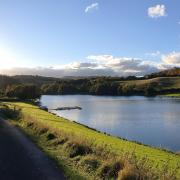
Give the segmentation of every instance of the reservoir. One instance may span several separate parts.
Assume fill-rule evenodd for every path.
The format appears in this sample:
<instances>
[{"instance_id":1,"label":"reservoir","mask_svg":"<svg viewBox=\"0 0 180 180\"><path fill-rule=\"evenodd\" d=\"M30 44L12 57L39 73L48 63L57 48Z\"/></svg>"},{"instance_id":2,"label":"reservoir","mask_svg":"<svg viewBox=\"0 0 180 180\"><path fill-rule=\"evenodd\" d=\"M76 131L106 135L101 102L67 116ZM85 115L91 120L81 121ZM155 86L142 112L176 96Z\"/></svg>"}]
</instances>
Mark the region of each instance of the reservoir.
<instances>
[{"instance_id":1,"label":"reservoir","mask_svg":"<svg viewBox=\"0 0 180 180\"><path fill-rule=\"evenodd\" d=\"M174 151L180 151L180 98L153 97L133 96L129 97L115 96L102 96L80 95L56 95L58 96L43 95L41 98L41 104L48 107L50 109L55 109L61 107L80 107L83 109L59 110L51 110L55 113L60 116L80 123L115 136L117 136L128 139L128 140L141 142L141 143L153 146L168 149Z\"/></svg>"}]
</instances>

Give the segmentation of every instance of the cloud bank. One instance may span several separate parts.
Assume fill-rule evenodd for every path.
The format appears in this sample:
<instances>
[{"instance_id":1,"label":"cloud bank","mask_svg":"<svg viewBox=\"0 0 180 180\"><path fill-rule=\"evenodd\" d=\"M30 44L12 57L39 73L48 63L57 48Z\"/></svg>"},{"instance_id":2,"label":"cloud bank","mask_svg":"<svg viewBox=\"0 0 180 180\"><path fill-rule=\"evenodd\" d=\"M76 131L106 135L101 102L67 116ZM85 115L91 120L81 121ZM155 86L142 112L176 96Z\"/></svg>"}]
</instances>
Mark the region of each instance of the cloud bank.
<instances>
[{"instance_id":1,"label":"cloud bank","mask_svg":"<svg viewBox=\"0 0 180 180\"><path fill-rule=\"evenodd\" d=\"M153 18L157 18L162 17L168 15L166 13L166 9L165 5L155 5L157 6L149 7L148 9L148 13L149 17Z\"/></svg>"},{"instance_id":2,"label":"cloud bank","mask_svg":"<svg viewBox=\"0 0 180 180\"><path fill-rule=\"evenodd\" d=\"M143 60L138 58L120 57L115 57L111 55L92 55L87 57L86 62L75 62L68 64L57 66L47 67L43 67L27 68L19 67L8 69L0 69L0 73L2 74L15 75L17 74L22 75L36 75L56 77L73 76L131 76L129 75L141 76L154 72L155 72L169 68L175 67L180 67L180 52L173 52L166 55L162 55L161 60L157 63L156 63L152 61Z\"/></svg>"}]
</instances>

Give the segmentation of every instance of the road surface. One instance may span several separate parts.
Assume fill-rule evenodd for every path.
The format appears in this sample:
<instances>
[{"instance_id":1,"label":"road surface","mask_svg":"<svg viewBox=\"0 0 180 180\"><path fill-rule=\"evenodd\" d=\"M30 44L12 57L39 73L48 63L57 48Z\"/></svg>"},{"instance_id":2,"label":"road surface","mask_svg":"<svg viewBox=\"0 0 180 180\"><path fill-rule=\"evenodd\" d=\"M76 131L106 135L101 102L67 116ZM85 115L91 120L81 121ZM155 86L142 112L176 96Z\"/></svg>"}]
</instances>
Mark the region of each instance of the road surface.
<instances>
[{"instance_id":1,"label":"road surface","mask_svg":"<svg viewBox=\"0 0 180 180\"><path fill-rule=\"evenodd\" d=\"M13 126L9 124L9 122L4 120L0 118L0 180L64 180L65 178L62 172L59 171L59 170L53 162L44 154L26 137L16 128Z\"/></svg>"}]
</instances>

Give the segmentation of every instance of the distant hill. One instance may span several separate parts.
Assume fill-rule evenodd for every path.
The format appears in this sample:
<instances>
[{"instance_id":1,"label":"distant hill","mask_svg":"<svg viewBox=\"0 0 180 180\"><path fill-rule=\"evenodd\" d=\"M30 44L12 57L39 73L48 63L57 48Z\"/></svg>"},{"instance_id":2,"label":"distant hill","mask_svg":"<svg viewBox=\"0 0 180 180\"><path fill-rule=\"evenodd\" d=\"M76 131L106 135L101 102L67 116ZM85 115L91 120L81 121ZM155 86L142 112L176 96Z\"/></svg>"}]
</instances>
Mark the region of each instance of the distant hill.
<instances>
[{"instance_id":1,"label":"distant hill","mask_svg":"<svg viewBox=\"0 0 180 180\"><path fill-rule=\"evenodd\" d=\"M36 84L39 85L49 83L56 81L60 80L58 79L60 78L48 77L39 76L27 75L17 75L12 77L14 78L14 79L18 81L18 82L23 84L24 83Z\"/></svg>"},{"instance_id":2,"label":"distant hill","mask_svg":"<svg viewBox=\"0 0 180 180\"><path fill-rule=\"evenodd\" d=\"M125 77L92 77L77 77L69 76L61 78L49 77L38 76L28 75L16 75L14 76L0 75L0 88L5 86L8 84L14 84L21 83L19 84L30 83L40 85L50 83L57 81L70 81L91 80L95 79L104 78L109 81L128 80L148 79L149 79L157 77L171 77L180 76L180 68L176 68L178 67L175 68L166 70L155 73L150 74L143 77L137 77L133 76Z\"/></svg>"},{"instance_id":3,"label":"distant hill","mask_svg":"<svg viewBox=\"0 0 180 180\"><path fill-rule=\"evenodd\" d=\"M46 77L41 76L25 75L18 75L14 76L0 75L0 88L4 88L8 85L19 84L33 84L40 85L55 82L53 81L58 81L59 79L60 78Z\"/></svg>"},{"instance_id":4,"label":"distant hill","mask_svg":"<svg viewBox=\"0 0 180 180\"><path fill-rule=\"evenodd\" d=\"M2 95L8 85L27 84L32 84L36 85L41 88L42 94L83 94L106 95L136 95L155 94L176 93L180 93L180 68L175 68L167 70L140 77L131 76L127 77L70 77L58 78L50 77L23 75L10 76L0 75L0 91Z\"/></svg>"},{"instance_id":5,"label":"distant hill","mask_svg":"<svg viewBox=\"0 0 180 180\"><path fill-rule=\"evenodd\" d=\"M162 77L171 77L180 76L180 68L176 67L174 68L162 71L155 73L149 74L151 75L146 75L145 77L149 79L149 78Z\"/></svg>"},{"instance_id":6,"label":"distant hill","mask_svg":"<svg viewBox=\"0 0 180 180\"><path fill-rule=\"evenodd\" d=\"M8 85L18 84L20 82L18 80L13 77L2 75L0 75L0 89L2 89L6 87Z\"/></svg>"}]
</instances>

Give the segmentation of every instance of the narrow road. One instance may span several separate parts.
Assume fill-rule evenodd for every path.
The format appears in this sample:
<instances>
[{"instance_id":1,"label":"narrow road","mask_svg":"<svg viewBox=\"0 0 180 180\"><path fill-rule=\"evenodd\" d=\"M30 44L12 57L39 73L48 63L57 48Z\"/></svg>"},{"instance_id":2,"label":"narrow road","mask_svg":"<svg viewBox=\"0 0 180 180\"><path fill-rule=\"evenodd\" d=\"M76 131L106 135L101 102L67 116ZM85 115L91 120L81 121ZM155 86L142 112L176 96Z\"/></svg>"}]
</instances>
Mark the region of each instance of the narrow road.
<instances>
[{"instance_id":1,"label":"narrow road","mask_svg":"<svg viewBox=\"0 0 180 180\"><path fill-rule=\"evenodd\" d=\"M65 178L62 172L60 172L52 161L48 158L26 137L16 128L11 125L7 121L0 119L0 180L64 180Z\"/></svg>"}]
</instances>

